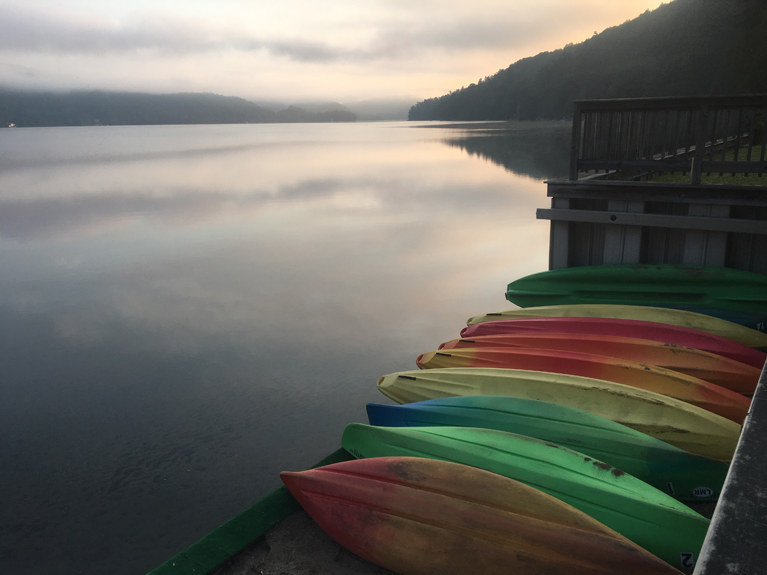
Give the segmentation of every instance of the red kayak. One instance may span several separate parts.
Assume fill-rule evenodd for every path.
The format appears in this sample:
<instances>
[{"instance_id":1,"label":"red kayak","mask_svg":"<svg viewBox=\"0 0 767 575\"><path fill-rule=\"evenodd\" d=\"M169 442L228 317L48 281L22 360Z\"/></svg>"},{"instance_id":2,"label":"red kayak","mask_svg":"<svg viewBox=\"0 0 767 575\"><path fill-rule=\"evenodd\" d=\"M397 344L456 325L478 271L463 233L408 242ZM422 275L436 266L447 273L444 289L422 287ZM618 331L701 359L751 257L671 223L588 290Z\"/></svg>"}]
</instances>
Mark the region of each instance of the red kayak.
<instances>
[{"instance_id":1,"label":"red kayak","mask_svg":"<svg viewBox=\"0 0 767 575\"><path fill-rule=\"evenodd\" d=\"M421 369L442 368L471 368L475 367L504 368L568 374L609 381L666 395L697 406L741 424L748 411L751 400L743 395L694 377L648 364L599 355L548 349L522 348L476 348L428 352L418 356L417 363Z\"/></svg>"},{"instance_id":2,"label":"red kayak","mask_svg":"<svg viewBox=\"0 0 767 575\"><path fill-rule=\"evenodd\" d=\"M753 395L761 373L758 368L724 356L697 349L652 340L612 335L542 332L538 333L518 333L480 336L450 340L440 345L439 350L475 348L520 348L535 348L570 351L603 355L651 364L702 379L747 396Z\"/></svg>"},{"instance_id":3,"label":"red kayak","mask_svg":"<svg viewBox=\"0 0 767 575\"><path fill-rule=\"evenodd\" d=\"M498 334L554 332L561 333L584 333L621 336L653 340L694 348L729 357L743 363L762 369L767 359L766 353L723 337L692 329L674 325L636 320L588 317L548 317L544 318L524 318L494 321L474 324L461 329L461 337L468 338L477 336Z\"/></svg>"},{"instance_id":4,"label":"red kayak","mask_svg":"<svg viewBox=\"0 0 767 575\"><path fill-rule=\"evenodd\" d=\"M325 532L347 549L373 563L399 573L412 575L481 573L492 574L524 573L530 575L564 573L576 575L621 573L626 575L681 574L676 569L591 517L554 497L518 481L480 469L446 461L417 457L380 457L344 462L306 471L281 473L282 480L305 510Z\"/></svg>"}]
</instances>

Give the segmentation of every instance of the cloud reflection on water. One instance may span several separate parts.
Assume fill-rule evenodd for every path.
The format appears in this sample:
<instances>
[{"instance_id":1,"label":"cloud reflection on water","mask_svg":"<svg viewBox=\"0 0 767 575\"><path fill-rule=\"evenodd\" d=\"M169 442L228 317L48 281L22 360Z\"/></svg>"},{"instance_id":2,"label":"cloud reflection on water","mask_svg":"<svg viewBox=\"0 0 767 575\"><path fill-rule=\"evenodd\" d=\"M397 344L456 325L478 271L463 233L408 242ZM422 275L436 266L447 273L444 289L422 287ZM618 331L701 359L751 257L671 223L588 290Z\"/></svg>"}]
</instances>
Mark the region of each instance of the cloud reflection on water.
<instances>
[{"instance_id":1,"label":"cloud reflection on water","mask_svg":"<svg viewBox=\"0 0 767 575\"><path fill-rule=\"evenodd\" d=\"M0 386L0 431L16 449L15 462L0 484L10 501L39 500L23 530L2 532L19 549L42 554L42 545L66 550L71 539L99 541L100 555L82 555L93 572L145 571L231 516L273 486L278 469L309 464L336 445L344 423L362 418L365 401L379 400L375 379L385 372L415 368L415 356L456 335L468 316L504 308L503 289L511 278L542 269L547 262L548 223L534 219L546 197L541 180L516 174L440 141L458 133L363 125L334 128L271 127L274 146L247 147L251 132L241 127L201 129L190 132L214 140L219 153L173 155L165 138L159 157L116 150L89 140L100 131L66 132L84 135L93 155L101 148L109 162L43 162L39 170L28 167L0 171L0 256L3 260L0 357L6 370ZM191 133L166 127L146 132L156 138ZM26 511L21 502L4 510L10 518ZM60 566L71 560L53 552L49 561ZM205 148L183 137L178 146Z\"/></svg>"},{"instance_id":2,"label":"cloud reflection on water","mask_svg":"<svg viewBox=\"0 0 767 575\"><path fill-rule=\"evenodd\" d=\"M449 318L455 332L468 315L503 307L502 290L509 278L541 269L546 260L547 225L533 216L545 196L540 181L507 173L442 142L456 131L434 134L411 130L385 139L361 135L357 126L328 141L280 136L274 147L221 142L217 153L206 155L173 154L165 150L157 157L106 149L108 163L45 164L45 177L31 176L28 192L0 196L0 247L17 266L0 283L15 308L50 310L55 333L73 346L95 346L110 333L143 331L162 349L200 353L212 345L229 346L272 358L301 347L318 362L378 346L394 357L414 341L433 342L456 335L444 330ZM392 346L392 330L408 332L402 344ZM336 357L335 341L344 349Z\"/></svg>"}]
</instances>

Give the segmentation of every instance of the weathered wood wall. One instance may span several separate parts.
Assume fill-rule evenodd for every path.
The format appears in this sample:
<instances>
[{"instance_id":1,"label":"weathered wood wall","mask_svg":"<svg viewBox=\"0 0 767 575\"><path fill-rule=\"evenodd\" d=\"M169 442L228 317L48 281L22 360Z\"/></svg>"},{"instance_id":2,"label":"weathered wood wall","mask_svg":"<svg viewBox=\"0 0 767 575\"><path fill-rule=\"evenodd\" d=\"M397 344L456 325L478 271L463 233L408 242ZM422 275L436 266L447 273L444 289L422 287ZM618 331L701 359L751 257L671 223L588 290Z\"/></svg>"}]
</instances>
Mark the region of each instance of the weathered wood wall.
<instances>
[{"instance_id":1,"label":"weathered wood wall","mask_svg":"<svg viewBox=\"0 0 767 575\"><path fill-rule=\"evenodd\" d=\"M549 182L547 195L551 198L551 207L537 210L537 218L551 220L549 268L553 269L586 265L632 263L673 263L695 265L724 266L767 274L767 190L750 186L699 186L592 180Z\"/></svg>"}]
</instances>

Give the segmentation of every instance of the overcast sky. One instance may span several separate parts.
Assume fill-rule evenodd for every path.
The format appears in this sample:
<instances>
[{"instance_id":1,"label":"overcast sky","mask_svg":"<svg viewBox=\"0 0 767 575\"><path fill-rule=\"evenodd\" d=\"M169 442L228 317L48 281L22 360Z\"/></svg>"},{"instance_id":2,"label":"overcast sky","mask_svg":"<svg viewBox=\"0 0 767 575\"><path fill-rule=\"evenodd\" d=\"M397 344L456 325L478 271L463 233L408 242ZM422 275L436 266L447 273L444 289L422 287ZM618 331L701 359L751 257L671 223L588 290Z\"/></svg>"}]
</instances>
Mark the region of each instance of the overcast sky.
<instances>
[{"instance_id":1,"label":"overcast sky","mask_svg":"<svg viewBox=\"0 0 767 575\"><path fill-rule=\"evenodd\" d=\"M348 103L376 97L407 97L414 101L443 94L489 76L521 58L582 41L608 27L617 25L663 3L658 0L122 0L0 0L0 87L127 90L157 92L203 91L255 99L328 99Z\"/></svg>"}]
</instances>

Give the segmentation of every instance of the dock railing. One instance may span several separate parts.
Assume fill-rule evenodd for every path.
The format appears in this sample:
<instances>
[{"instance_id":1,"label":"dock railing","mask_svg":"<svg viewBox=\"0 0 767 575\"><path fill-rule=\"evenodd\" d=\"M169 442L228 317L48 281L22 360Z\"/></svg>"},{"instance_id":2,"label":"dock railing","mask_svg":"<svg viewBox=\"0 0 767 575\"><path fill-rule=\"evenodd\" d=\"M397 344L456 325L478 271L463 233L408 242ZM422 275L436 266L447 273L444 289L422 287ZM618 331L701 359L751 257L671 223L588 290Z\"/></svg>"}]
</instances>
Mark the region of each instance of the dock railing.
<instances>
[{"instance_id":1,"label":"dock railing","mask_svg":"<svg viewBox=\"0 0 767 575\"><path fill-rule=\"evenodd\" d=\"M621 99L575 101L572 137L570 180L577 180L587 173L606 173L677 172L690 174L690 184L700 184L703 173L767 174L766 146L767 126L767 94L715 97Z\"/></svg>"},{"instance_id":2,"label":"dock railing","mask_svg":"<svg viewBox=\"0 0 767 575\"><path fill-rule=\"evenodd\" d=\"M550 269L578 266L608 264L657 264L662 263L729 267L767 274L767 115L767 94L744 96L576 101L573 122L570 179L548 182L547 194L551 199L551 207L537 210L537 218L551 220ZM717 173L715 178L701 178L702 174ZM668 176L665 172L686 173Z\"/></svg>"}]
</instances>

